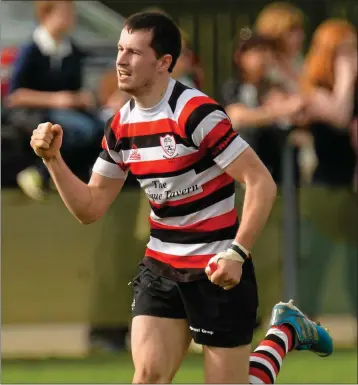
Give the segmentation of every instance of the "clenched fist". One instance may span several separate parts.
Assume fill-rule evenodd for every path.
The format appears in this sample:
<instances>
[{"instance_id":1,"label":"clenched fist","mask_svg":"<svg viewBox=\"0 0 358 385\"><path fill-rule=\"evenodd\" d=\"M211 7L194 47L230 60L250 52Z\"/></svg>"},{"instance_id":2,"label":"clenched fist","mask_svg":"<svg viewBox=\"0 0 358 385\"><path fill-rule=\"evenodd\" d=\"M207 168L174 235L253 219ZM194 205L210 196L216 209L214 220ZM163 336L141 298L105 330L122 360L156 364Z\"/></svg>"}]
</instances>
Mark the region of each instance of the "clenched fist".
<instances>
[{"instance_id":1,"label":"clenched fist","mask_svg":"<svg viewBox=\"0 0 358 385\"><path fill-rule=\"evenodd\" d=\"M205 271L208 277L211 282L222 287L226 290L230 290L240 282L242 273L242 264L244 263L244 259L237 253L230 248L224 252L218 254L210 259Z\"/></svg>"},{"instance_id":2,"label":"clenched fist","mask_svg":"<svg viewBox=\"0 0 358 385\"><path fill-rule=\"evenodd\" d=\"M53 158L58 154L61 147L63 134L62 127L59 125L48 122L40 124L34 131L32 135L30 144L36 154L40 157L45 160L49 160Z\"/></svg>"}]
</instances>

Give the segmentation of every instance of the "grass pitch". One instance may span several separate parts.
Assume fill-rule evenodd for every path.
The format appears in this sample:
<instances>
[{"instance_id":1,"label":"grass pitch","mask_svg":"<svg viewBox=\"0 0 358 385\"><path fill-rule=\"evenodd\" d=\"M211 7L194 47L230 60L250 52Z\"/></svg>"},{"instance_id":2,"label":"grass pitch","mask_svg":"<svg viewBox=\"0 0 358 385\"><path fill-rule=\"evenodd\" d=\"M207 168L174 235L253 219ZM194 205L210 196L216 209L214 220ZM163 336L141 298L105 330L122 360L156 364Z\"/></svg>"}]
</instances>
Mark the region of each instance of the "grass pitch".
<instances>
[{"instance_id":1,"label":"grass pitch","mask_svg":"<svg viewBox=\"0 0 358 385\"><path fill-rule=\"evenodd\" d=\"M83 359L54 359L32 360L2 360L1 384L17 384L26 383L39 384L70 383L74 384L79 383L103 383L110 384L131 383L133 368L130 355L125 353L114 356L91 357ZM357 351L336 351L331 357L321 358L309 352L298 352L290 353L285 360L278 379L278 383L322 383L357 384ZM203 375L202 371L203 361L202 355L189 354L185 360L173 383L203 383Z\"/></svg>"}]
</instances>

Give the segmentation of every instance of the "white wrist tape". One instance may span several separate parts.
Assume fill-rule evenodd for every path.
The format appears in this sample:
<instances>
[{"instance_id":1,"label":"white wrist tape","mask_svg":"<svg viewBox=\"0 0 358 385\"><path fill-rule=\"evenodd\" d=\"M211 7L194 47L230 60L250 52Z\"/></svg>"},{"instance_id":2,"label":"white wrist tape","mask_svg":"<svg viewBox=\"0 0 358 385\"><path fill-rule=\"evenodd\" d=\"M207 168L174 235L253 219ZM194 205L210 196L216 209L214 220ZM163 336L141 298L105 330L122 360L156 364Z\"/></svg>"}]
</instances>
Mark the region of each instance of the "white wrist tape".
<instances>
[{"instance_id":1,"label":"white wrist tape","mask_svg":"<svg viewBox=\"0 0 358 385\"><path fill-rule=\"evenodd\" d=\"M243 263L245 262L244 258L241 257L238 253L231 249L229 249L224 252L221 252L216 255L210 259L208 264L210 265L212 263L218 264L219 260L222 259L227 259L237 261Z\"/></svg>"}]
</instances>

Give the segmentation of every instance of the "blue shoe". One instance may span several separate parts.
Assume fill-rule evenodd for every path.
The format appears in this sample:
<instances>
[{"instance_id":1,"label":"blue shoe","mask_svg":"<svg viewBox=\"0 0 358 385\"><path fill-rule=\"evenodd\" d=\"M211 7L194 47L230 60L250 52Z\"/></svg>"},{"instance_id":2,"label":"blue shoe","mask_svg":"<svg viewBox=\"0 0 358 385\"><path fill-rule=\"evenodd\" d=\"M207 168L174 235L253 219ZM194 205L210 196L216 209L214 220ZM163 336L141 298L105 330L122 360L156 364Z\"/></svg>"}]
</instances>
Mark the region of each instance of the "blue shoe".
<instances>
[{"instance_id":1,"label":"blue shoe","mask_svg":"<svg viewBox=\"0 0 358 385\"><path fill-rule=\"evenodd\" d=\"M287 324L294 328L297 337L295 347L296 350L310 350L322 357L328 356L333 353L333 342L332 338L326 329L309 319L293 304L293 300L291 300L287 303L280 302L274 306L270 323L271 326L278 326Z\"/></svg>"}]
</instances>

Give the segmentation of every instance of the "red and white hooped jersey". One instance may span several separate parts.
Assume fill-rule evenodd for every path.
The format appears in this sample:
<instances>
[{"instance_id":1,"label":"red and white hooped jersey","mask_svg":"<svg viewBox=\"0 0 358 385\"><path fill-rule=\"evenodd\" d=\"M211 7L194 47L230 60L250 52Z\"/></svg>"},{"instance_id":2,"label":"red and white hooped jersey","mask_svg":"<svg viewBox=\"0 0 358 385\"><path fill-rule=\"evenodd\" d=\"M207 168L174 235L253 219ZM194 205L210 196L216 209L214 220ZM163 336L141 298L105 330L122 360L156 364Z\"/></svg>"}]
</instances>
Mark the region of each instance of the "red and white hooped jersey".
<instances>
[{"instance_id":1,"label":"red and white hooped jersey","mask_svg":"<svg viewBox=\"0 0 358 385\"><path fill-rule=\"evenodd\" d=\"M223 170L249 146L232 128L231 123L221 106L212 99L196 89L189 88L171 78L165 95L158 105L147 109L139 108L132 99L107 122L102 143L103 150L93 168L94 172L112 178L126 178L129 169L136 178L147 195L151 207L150 220L151 234L145 255L156 259L179 269L204 268L211 257L229 247L234 239L238 226L238 220L235 206L235 184L233 179Z\"/></svg>"}]
</instances>

